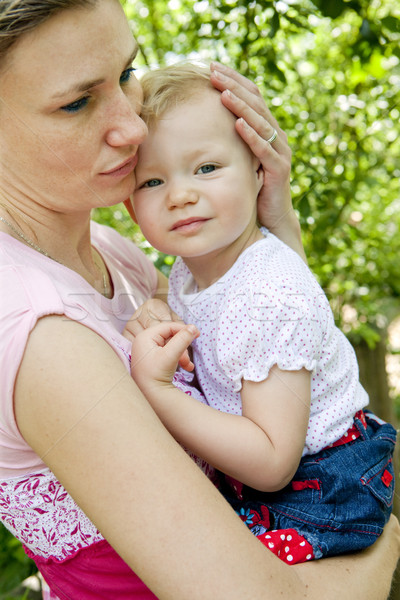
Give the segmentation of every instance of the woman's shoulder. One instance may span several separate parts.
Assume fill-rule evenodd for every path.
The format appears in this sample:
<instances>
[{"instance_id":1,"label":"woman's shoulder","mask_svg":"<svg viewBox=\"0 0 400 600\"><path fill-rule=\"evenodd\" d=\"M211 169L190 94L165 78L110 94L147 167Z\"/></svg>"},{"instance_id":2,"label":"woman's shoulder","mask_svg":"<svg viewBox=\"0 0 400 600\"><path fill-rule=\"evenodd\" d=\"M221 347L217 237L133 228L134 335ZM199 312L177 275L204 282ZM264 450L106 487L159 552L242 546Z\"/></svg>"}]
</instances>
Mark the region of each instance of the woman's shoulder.
<instances>
[{"instance_id":1,"label":"woman's shoulder","mask_svg":"<svg viewBox=\"0 0 400 600\"><path fill-rule=\"evenodd\" d=\"M61 266L27 247L7 235L9 240L2 240L0 255L0 288L8 293L2 294L1 309L1 319L12 313L15 315L19 312L24 313L30 310L44 315L51 305L53 312L63 313L63 304L60 296L52 280L51 274L52 268L60 268Z\"/></svg>"},{"instance_id":2,"label":"woman's shoulder","mask_svg":"<svg viewBox=\"0 0 400 600\"><path fill-rule=\"evenodd\" d=\"M142 277L145 275L150 278L152 283L156 282L157 277L154 265L151 261L137 245L130 239L122 235L111 227L92 221L91 228L92 243L101 253L104 258L108 259L107 265L114 264L118 270L124 272L127 268L131 273L135 272Z\"/></svg>"},{"instance_id":3,"label":"woman's shoulder","mask_svg":"<svg viewBox=\"0 0 400 600\"><path fill-rule=\"evenodd\" d=\"M91 235L92 243L108 253L118 256L122 253L127 253L130 255L143 255L143 253L131 239L123 235L111 227L91 220Z\"/></svg>"}]
</instances>

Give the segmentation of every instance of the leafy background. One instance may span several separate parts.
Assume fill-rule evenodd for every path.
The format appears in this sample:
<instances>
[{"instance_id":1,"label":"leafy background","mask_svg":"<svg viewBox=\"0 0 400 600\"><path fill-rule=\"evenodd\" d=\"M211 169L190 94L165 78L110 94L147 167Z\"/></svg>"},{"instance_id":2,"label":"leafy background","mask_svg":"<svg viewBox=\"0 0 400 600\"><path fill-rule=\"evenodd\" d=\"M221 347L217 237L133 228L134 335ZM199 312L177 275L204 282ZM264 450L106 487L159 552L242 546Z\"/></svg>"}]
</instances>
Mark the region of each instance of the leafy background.
<instances>
[{"instance_id":1,"label":"leafy background","mask_svg":"<svg viewBox=\"0 0 400 600\"><path fill-rule=\"evenodd\" d=\"M360 373L379 413L394 422L399 411L399 382L394 365L400 351L400 340L389 336L400 313L400 235L400 141L399 128L400 106L400 7L397 0L282 0L250 1L124 0L123 4L141 51L138 59L139 71L187 58L204 61L217 60L229 64L258 83L268 104L288 135L293 154L292 187L293 201L302 225L303 239L310 266L330 299L337 323L355 346L360 362ZM0 527L0 598L23 597L20 592L10 595L23 579L35 570L18 544ZM167 274L175 258L155 252L147 243L122 206L111 209L97 209L94 218L133 238ZM392 377L388 378L388 364L392 365ZM391 598L400 597L395 589Z\"/></svg>"}]
</instances>

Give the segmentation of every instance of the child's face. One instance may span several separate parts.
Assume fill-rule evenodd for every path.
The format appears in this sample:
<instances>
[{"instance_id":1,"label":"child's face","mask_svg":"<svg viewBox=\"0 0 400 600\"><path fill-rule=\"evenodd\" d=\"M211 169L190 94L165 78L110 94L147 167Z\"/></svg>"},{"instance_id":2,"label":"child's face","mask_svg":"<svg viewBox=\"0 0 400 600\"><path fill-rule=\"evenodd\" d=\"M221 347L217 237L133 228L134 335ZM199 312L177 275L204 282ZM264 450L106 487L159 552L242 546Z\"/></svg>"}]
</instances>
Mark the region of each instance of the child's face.
<instances>
[{"instance_id":1,"label":"child's face","mask_svg":"<svg viewBox=\"0 0 400 600\"><path fill-rule=\"evenodd\" d=\"M235 131L235 117L222 105L219 93L212 90L201 90L198 94L179 106L168 111L155 125L150 127L149 135L139 149L139 161L136 171L137 185L134 195L134 208L137 220L145 236L153 246L165 253L182 256L190 269L190 260L197 260L201 257L209 259L220 256L221 252L231 254L234 261L246 245L253 244L256 228L256 199L262 183L262 175L258 170L259 163Z\"/></svg>"}]
</instances>

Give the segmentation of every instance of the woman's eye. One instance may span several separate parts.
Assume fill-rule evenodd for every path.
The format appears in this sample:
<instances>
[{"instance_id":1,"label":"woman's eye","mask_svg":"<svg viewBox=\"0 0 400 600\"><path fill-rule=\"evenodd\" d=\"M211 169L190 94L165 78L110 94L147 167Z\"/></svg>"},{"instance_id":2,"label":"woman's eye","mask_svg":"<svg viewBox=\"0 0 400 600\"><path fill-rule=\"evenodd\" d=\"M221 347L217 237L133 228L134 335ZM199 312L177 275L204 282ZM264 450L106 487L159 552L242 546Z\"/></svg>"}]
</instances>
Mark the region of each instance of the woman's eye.
<instances>
[{"instance_id":1,"label":"woman's eye","mask_svg":"<svg viewBox=\"0 0 400 600\"><path fill-rule=\"evenodd\" d=\"M61 110L71 113L77 112L87 106L89 99L89 97L84 97L71 103L61 107Z\"/></svg>"},{"instance_id":2,"label":"woman's eye","mask_svg":"<svg viewBox=\"0 0 400 600\"><path fill-rule=\"evenodd\" d=\"M61 107L61 110L71 113L77 112L85 107L88 103L90 97L84 97L80 99ZM127 83L131 78L132 74L135 70L132 66L123 71L121 75L119 80L120 84Z\"/></svg>"},{"instance_id":3,"label":"woman's eye","mask_svg":"<svg viewBox=\"0 0 400 600\"><path fill-rule=\"evenodd\" d=\"M144 188L156 187L162 184L162 181L159 179L152 179L147 181L139 187Z\"/></svg>"},{"instance_id":4,"label":"woman's eye","mask_svg":"<svg viewBox=\"0 0 400 600\"><path fill-rule=\"evenodd\" d=\"M202 166L198 169L198 173L205 174L207 174L213 172L216 168L216 166L212 164L207 164Z\"/></svg>"},{"instance_id":5,"label":"woman's eye","mask_svg":"<svg viewBox=\"0 0 400 600\"><path fill-rule=\"evenodd\" d=\"M125 69L122 73L120 77L120 85L129 81L132 75L132 74L136 69L132 67Z\"/></svg>"}]
</instances>

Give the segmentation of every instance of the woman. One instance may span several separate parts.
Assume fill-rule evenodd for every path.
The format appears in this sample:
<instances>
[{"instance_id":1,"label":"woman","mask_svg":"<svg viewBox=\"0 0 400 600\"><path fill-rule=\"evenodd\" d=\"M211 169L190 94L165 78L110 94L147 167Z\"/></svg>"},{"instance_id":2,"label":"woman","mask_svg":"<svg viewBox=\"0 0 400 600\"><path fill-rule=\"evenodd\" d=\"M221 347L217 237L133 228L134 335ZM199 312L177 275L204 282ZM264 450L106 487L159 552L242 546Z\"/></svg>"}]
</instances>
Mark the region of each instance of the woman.
<instances>
[{"instance_id":1,"label":"woman","mask_svg":"<svg viewBox=\"0 0 400 600\"><path fill-rule=\"evenodd\" d=\"M120 335L131 310L166 286L164 280L130 243L106 228L93 225L90 237L90 209L122 202L133 192L137 148L147 133L140 116L141 89L130 69L137 48L118 0L0 0L0 217L2 300L0 463L0 512L3 523L22 541L59 599L120 598L201 599L250 598L349 598L385 598L399 551L399 533L394 520L376 547L362 555L292 569L267 552L242 524L207 479L166 432L129 375L129 343ZM283 133L272 120L252 86L231 72L215 73L211 78L219 89L229 88L238 98L225 92L223 101L249 124L239 121L237 128L266 167L261 220L283 238L299 247L298 226L290 207L288 179L290 158ZM273 134L272 121L280 139L275 151L267 141ZM183 348L191 332L183 330ZM329 590L323 582L332 574ZM141 313L144 326L150 313Z\"/></svg>"}]
</instances>

